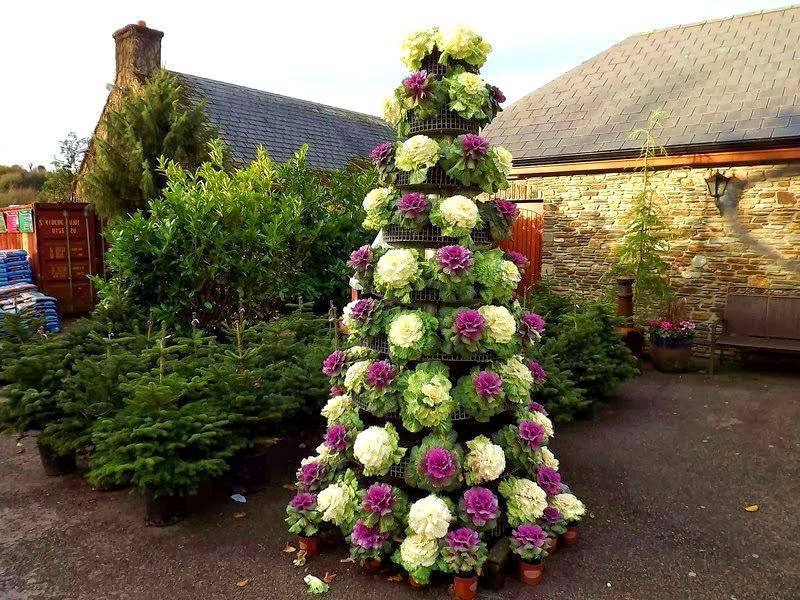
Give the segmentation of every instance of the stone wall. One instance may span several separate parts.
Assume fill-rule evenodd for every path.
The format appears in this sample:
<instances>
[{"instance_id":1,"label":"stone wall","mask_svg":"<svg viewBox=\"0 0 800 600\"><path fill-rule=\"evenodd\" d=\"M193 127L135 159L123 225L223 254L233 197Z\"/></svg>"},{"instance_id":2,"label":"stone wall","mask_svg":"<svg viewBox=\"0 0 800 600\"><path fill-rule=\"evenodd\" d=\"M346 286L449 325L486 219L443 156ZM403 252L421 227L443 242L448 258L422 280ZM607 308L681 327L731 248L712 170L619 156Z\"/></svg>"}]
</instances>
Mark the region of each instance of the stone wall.
<instances>
[{"instance_id":1,"label":"stone wall","mask_svg":"<svg viewBox=\"0 0 800 600\"><path fill-rule=\"evenodd\" d=\"M709 323L713 313L723 314L727 290L749 288L749 292L800 294L800 164L787 164L721 168L722 173L733 177L724 201L739 203L723 217L708 193L705 181L709 170L685 168L653 172L653 187L667 222L671 228L669 260L672 267L671 285L687 302L691 318L698 322L697 353L706 354L709 337ZM613 262L613 252L623 230L623 217L641 186L641 174L627 172L583 175L536 177L516 181L505 196L513 199L542 198L544 206L543 278L554 282L556 289L592 296L602 292L601 278Z\"/></svg>"}]
</instances>

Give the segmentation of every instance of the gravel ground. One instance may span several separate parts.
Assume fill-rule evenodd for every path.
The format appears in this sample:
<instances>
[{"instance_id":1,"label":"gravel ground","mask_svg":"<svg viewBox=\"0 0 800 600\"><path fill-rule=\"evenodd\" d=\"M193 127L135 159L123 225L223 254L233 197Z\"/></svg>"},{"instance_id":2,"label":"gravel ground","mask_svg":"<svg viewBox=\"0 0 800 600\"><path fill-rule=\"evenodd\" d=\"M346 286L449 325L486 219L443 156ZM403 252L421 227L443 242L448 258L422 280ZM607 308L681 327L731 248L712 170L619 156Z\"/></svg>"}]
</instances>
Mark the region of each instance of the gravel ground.
<instances>
[{"instance_id":1,"label":"gravel ground","mask_svg":"<svg viewBox=\"0 0 800 600\"><path fill-rule=\"evenodd\" d=\"M702 374L666 375L650 371L628 384L596 420L560 428L554 445L567 481L591 507L592 517L582 525L580 545L560 552L547 561L544 584L530 589L511 579L499 594L481 589L481 598L762 600L800 599L800 377L739 371L711 377ZM304 597L303 573L336 573L328 598L432 599L449 597L444 584L422 592L387 580L387 575L362 576L341 550L310 560L305 568L294 567L282 549L289 538L283 529L283 509L291 493L279 485L290 479L296 457L282 457L276 483L241 505L227 499L227 489L217 489L217 499L203 499L192 517L176 526L162 529L143 527L142 499L124 492L95 492L78 476L47 478L41 471L33 438L24 439L20 448L13 437L0 437L0 598L139 599L283 599ZM745 505L759 504L758 512L745 512ZM238 511L247 512L244 518L233 518ZM246 587L235 585L248 578Z\"/></svg>"}]
</instances>

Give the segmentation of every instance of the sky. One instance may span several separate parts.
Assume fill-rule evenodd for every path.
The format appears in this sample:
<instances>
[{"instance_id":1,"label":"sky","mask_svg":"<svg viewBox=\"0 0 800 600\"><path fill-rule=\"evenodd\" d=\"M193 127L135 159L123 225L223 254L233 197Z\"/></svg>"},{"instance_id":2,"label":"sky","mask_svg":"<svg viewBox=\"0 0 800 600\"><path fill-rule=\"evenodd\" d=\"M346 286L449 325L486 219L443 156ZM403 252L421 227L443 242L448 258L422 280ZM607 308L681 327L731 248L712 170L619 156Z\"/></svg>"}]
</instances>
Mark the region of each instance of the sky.
<instances>
[{"instance_id":1,"label":"sky","mask_svg":"<svg viewBox=\"0 0 800 600\"><path fill-rule=\"evenodd\" d=\"M88 137L96 124L107 95L106 85L114 80L114 44L111 33L126 24L144 20L151 27L163 31L162 61L165 68L378 115L382 101L405 74L399 55L400 42L408 32L435 25L446 27L462 23L476 29L494 46L482 76L505 91L509 104L627 36L655 29L783 6L789 0L729 0L721 1L671 0L667 2L628 0L542 2L538 0L513 1L461 0L348 1L286 0L275 2L152 0L48 1L4 2L0 49L3 84L0 88L0 164L50 165L61 141L71 131Z\"/></svg>"}]
</instances>

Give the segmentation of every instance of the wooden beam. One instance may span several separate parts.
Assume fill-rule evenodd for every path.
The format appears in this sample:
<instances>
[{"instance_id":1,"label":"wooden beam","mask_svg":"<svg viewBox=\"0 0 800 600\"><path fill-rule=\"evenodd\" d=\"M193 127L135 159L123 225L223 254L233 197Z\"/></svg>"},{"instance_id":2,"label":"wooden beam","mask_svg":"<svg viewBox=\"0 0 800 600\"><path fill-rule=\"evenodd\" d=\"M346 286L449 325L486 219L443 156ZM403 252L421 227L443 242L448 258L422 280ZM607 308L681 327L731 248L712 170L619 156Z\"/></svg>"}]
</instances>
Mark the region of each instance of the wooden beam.
<instances>
[{"instance_id":1,"label":"wooden beam","mask_svg":"<svg viewBox=\"0 0 800 600\"><path fill-rule=\"evenodd\" d=\"M800 147L753 150L728 151L709 153L657 156L649 159L649 167L655 169L666 169L679 167L700 168L706 167L766 164L800 160ZM642 163L641 159L617 159L567 163L537 165L513 168L510 178L615 172L635 170L641 168Z\"/></svg>"}]
</instances>

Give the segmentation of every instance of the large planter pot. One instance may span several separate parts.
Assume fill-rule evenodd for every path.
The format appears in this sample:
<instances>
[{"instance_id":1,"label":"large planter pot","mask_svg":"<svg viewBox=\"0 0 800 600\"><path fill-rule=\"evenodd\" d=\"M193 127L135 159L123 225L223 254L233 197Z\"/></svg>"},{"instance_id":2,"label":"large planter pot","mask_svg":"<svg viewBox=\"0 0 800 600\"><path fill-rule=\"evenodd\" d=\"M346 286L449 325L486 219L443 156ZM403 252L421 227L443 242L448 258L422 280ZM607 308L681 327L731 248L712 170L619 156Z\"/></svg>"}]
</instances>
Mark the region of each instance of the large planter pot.
<instances>
[{"instance_id":1,"label":"large planter pot","mask_svg":"<svg viewBox=\"0 0 800 600\"><path fill-rule=\"evenodd\" d=\"M428 586L428 584L416 581L413 576L409 574L409 583L411 587L417 589L424 588Z\"/></svg>"},{"instance_id":2,"label":"large planter pot","mask_svg":"<svg viewBox=\"0 0 800 600\"><path fill-rule=\"evenodd\" d=\"M76 455L74 452L64 455L59 454L49 447L42 444L37 440L37 445L42 466L46 475L51 476L63 476L77 471Z\"/></svg>"},{"instance_id":3,"label":"large planter pot","mask_svg":"<svg viewBox=\"0 0 800 600\"><path fill-rule=\"evenodd\" d=\"M571 526L573 527L568 527L566 532L562 535L560 541L563 545L570 546L577 544L579 537L578 530L576 526Z\"/></svg>"},{"instance_id":4,"label":"large planter pot","mask_svg":"<svg viewBox=\"0 0 800 600\"><path fill-rule=\"evenodd\" d=\"M687 371L689 361L691 356L692 342L692 338L681 340L670 340L651 334L650 341L650 356L655 367L660 371L670 373L678 373Z\"/></svg>"},{"instance_id":5,"label":"large planter pot","mask_svg":"<svg viewBox=\"0 0 800 600\"><path fill-rule=\"evenodd\" d=\"M520 580L527 585L537 585L542 582L544 565L540 562L536 563L528 563L522 560L518 562Z\"/></svg>"},{"instance_id":6,"label":"large planter pot","mask_svg":"<svg viewBox=\"0 0 800 600\"><path fill-rule=\"evenodd\" d=\"M454 582L453 587L454 597L458 600L474 600L477 595L477 590L478 580L477 575L473 573L470 575L454 575Z\"/></svg>"},{"instance_id":7,"label":"large planter pot","mask_svg":"<svg viewBox=\"0 0 800 600\"><path fill-rule=\"evenodd\" d=\"M318 536L314 536L310 537L298 537L298 545L300 550L305 552L307 557L312 557L318 555L320 546L320 541Z\"/></svg>"},{"instance_id":8,"label":"large planter pot","mask_svg":"<svg viewBox=\"0 0 800 600\"><path fill-rule=\"evenodd\" d=\"M146 516L146 523L148 526L161 527L168 526L176 523L182 519L185 514L185 498L181 496L172 496L168 495L156 497L153 492L148 490L145 494Z\"/></svg>"}]
</instances>

